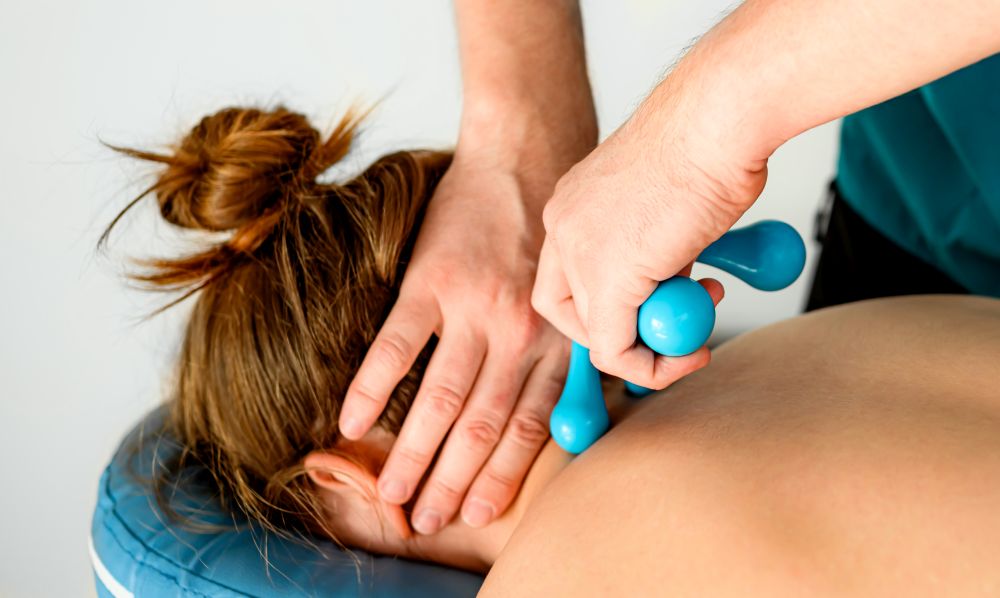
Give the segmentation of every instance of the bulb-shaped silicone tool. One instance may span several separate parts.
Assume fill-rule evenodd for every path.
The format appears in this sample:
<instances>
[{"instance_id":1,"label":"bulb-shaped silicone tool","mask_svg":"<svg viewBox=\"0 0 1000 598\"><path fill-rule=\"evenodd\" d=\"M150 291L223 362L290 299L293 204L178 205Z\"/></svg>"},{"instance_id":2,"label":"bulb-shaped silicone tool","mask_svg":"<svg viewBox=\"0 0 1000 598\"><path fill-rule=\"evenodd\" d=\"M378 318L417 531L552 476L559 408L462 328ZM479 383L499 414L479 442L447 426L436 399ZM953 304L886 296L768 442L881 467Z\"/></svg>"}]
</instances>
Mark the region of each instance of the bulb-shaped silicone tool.
<instances>
[{"instance_id":1,"label":"bulb-shaped silicone tool","mask_svg":"<svg viewBox=\"0 0 1000 598\"><path fill-rule=\"evenodd\" d=\"M806 255L804 243L795 229L786 223L772 220L765 220L743 228L729 231L703 251L697 261L723 270L739 278L755 288L766 291L780 290L792 284L803 270Z\"/></svg>"},{"instance_id":2,"label":"bulb-shaped silicone tool","mask_svg":"<svg viewBox=\"0 0 1000 598\"><path fill-rule=\"evenodd\" d=\"M687 277L675 276L661 283L640 307L638 313L638 333L642 341L657 354L668 356L682 356L694 352L706 343L714 328L716 313L711 296L699 283Z\"/></svg>"},{"instance_id":3,"label":"bulb-shaped silicone tool","mask_svg":"<svg viewBox=\"0 0 1000 598\"><path fill-rule=\"evenodd\" d=\"M569 453L578 454L584 451L606 432L610 424L598 370L591 363L588 349L574 342L572 346L569 368L565 387L550 417L550 431L557 444Z\"/></svg>"},{"instance_id":4,"label":"bulb-shaped silicone tool","mask_svg":"<svg viewBox=\"0 0 1000 598\"><path fill-rule=\"evenodd\" d=\"M768 291L780 290L795 281L804 267L805 249L802 239L790 225L776 221L763 221L750 226L728 232L703 251L697 261L729 272L757 289ZM715 309L710 295L700 284L686 277L675 277L661 283L649 298L640 306L638 316L638 333L641 340L656 353L669 356L682 356L694 352L708 341L715 324ZM603 435L610 426L598 372L590 362L588 349L574 343L566 385L550 419L550 430L557 443L568 452L579 454ZM629 392L635 396L643 396L651 391L635 384L626 383Z\"/></svg>"}]
</instances>

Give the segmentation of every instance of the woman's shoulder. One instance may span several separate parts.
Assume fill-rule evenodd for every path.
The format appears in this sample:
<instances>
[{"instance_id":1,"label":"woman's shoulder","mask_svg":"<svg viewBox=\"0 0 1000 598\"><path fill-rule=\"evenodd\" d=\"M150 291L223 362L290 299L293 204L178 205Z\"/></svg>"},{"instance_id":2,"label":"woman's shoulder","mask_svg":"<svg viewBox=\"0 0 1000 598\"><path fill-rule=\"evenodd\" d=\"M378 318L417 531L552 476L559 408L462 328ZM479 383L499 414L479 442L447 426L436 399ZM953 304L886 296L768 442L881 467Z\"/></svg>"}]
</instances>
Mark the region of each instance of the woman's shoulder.
<instances>
[{"instance_id":1,"label":"woman's shoulder","mask_svg":"<svg viewBox=\"0 0 1000 598\"><path fill-rule=\"evenodd\" d=\"M483 595L507 594L654 595L679 592L745 595L749 591L780 593L795 588L832 591L836 579L853 579L868 590L883 589L877 567L910 568L915 575L930 569L949 580L961 565L975 567L985 554L1000 552L1000 526L980 507L1000 498L1000 486L988 482L1000 478L1000 397L995 387L1000 375L1000 300L967 297L917 297L873 301L819 311L746 334L719 348L710 366L688 377L644 405L566 469L532 505L488 578ZM953 551L948 559L939 558L942 545Z\"/></svg>"}]
</instances>

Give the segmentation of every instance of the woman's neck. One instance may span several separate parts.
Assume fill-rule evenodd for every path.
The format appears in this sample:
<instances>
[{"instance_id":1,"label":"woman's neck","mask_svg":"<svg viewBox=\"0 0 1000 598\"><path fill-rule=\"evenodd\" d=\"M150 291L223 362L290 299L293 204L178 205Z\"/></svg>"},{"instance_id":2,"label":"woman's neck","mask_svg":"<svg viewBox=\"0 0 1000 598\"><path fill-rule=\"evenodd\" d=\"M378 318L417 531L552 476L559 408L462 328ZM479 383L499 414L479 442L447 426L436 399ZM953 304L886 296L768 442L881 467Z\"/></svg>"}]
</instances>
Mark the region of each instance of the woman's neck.
<instances>
[{"instance_id":1,"label":"woman's neck","mask_svg":"<svg viewBox=\"0 0 1000 598\"><path fill-rule=\"evenodd\" d=\"M476 571L486 572L497 559L525 513L536 498L562 470L572 462L573 456L562 450L551 438L536 459L514 501L504 514L485 527L473 528L467 525L459 518L433 536L414 535L412 542L413 557ZM605 385L606 400L613 425L625 417L636 403L624 395L621 383Z\"/></svg>"},{"instance_id":2,"label":"woman's neck","mask_svg":"<svg viewBox=\"0 0 1000 598\"><path fill-rule=\"evenodd\" d=\"M458 517L447 526L433 536L414 535L411 541L412 557L470 570L485 572L492 566L533 501L544 489L572 460L572 456L566 453L550 439L536 459L513 503L503 514L488 525L481 528L470 527Z\"/></svg>"}]
</instances>

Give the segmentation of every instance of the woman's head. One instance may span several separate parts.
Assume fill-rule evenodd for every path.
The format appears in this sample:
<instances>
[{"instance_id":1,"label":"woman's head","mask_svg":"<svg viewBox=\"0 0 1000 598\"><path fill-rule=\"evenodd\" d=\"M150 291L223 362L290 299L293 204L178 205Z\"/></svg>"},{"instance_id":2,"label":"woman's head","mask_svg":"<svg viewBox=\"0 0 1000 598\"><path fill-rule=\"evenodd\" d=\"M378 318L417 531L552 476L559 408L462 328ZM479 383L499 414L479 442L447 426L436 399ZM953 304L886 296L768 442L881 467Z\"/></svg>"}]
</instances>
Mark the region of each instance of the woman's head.
<instances>
[{"instance_id":1,"label":"woman's head","mask_svg":"<svg viewBox=\"0 0 1000 598\"><path fill-rule=\"evenodd\" d=\"M179 227L224 233L225 239L191 255L146 261L138 279L154 287L179 291L195 301L183 341L169 426L185 449L179 461L171 465L158 482L161 490L186 465L206 466L212 474L223 506L275 530L318 528L332 534L314 483L337 480L306 473L306 456L322 467L322 455L338 447L338 406L359 364L396 298L402 274L426 204L450 162L450 154L430 151L398 152L379 159L354 179L342 184L317 184L316 177L347 154L359 121L348 116L324 139L303 116L279 107L270 111L231 107L204 118L169 152L160 154L126 149L121 152L162 165L152 191L166 220ZM369 440L371 450L358 452L349 459L377 459L397 432L414 396L430 352L429 346L396 389ZM360 463L369 470L378 463Z\"/></svg>"}]
</instances>

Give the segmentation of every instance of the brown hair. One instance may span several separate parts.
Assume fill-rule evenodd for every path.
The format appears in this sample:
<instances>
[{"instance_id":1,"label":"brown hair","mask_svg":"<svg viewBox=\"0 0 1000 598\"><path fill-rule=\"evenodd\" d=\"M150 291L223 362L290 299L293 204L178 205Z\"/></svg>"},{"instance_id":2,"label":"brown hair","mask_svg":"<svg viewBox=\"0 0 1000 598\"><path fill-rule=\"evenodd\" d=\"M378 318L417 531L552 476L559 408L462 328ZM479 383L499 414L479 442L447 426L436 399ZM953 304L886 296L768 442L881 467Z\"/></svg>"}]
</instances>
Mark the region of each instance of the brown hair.
<instances>
[{"instance_id":1,"label":"brown hair","mask_svg":"<svg viewBox=\"0 0 1000 598\"><path fill-rule=\"evenodd\" d=\"M171 152L162 154L115 147L130 156L163 165L156 182L119 214L102 237L102 243L123 214L146 194L154 193L164 219L183 228L230 232L227 239L190 256L143 261L144 269L133 277L151 287L183 292L175 303L195 294L196 300L184 337L166 429L181 443L181 454L157 474L154 483L163 508L165 489L188 465L206 466L223 507L273 531L318 528L330 533L301 461L311 450L331 448L338 438L337 422L340 402L365 353L398 294L399 283L426 204L450 162L450 153L423 151L399 152L384 156L351 181L341 184L318 184L315 178L347 154L360 120L348 114L324 141L304 116L280 107L269 111L229 107L201 120ZM431 351L430 345L395 391L377 424L398 434Z\"/></svg>"}]
</instances>

